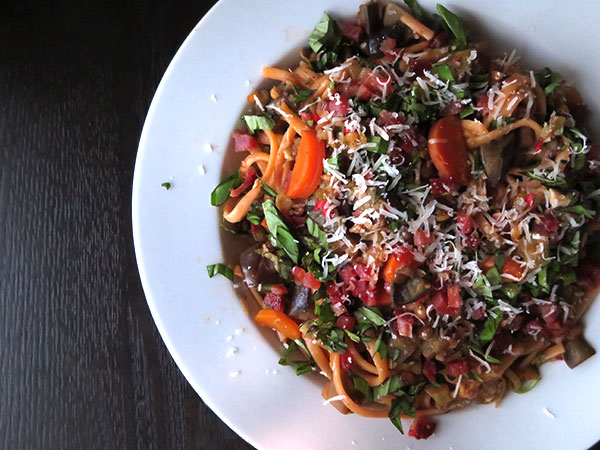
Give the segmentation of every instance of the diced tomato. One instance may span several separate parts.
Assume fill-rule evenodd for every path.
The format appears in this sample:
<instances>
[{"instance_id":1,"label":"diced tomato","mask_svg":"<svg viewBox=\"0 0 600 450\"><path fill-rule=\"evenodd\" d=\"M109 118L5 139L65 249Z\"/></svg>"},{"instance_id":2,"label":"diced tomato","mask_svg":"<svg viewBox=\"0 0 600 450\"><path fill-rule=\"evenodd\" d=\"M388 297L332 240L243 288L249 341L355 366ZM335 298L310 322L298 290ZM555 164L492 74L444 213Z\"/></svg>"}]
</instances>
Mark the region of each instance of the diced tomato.
<instances>
[{"instance_id":1,"label":"diced tomato","mask_svg":"<svg viewBox=\"0 0 600 450\"><path fill-rule=\"evenodd\" d=\"M528 208L530 208L533 206L533 202L535 197L535 193L531 193L524 196L524 200Z\"/></svg>"},{"instance_id":2,"label":"diced tomato","mask_svg":"<svg viewBox=\"0 0 600 450\"><path fill-rule=\"evenodd\" d=\"M398 334L401 336L412 338L412 330L414 321L414 317L410 315L403 315L401 314L396 316L396 323Z\"/></svg>"},{"instance_id":3,"label":"diced tomato","mask_svg":"<svg viewBox=\"0 0 600 450\"><path fill-rule=\"evenodd\" d=\"M449 375L455 378L468 372L468 363L466 357L461 359L457 360L451 362L446 365Z\"/></svg>"},{"instance_id":4,"label":"diced tomato","mask_svg":"<svg viewBox=\"0 0 600 450\"><path fill-rule=\"evenodd\" d=\"M428 359L424 362L422 371L424 376L430 381L433 383L437 382L436 381L435 376L437 372L437 370L435 362L431 360Z\"/></svg>"},{"instance_id":5,"label":"diced tomato","mask_svg":"<svg viewBox=\"0 0 600 450\"><path fill-rule=\"evenodd\" d=\"M403 124L407 121L405 117L402 113L392 112L386 110L382 110L377 118L376 123L382 126L386 126Z\"/></svg>"},{"instance_id":6,"label":"diced tomato","mask_svg":"<svg viewBox=\"0 0 600 450\"><path fill-rule=\"evenodd\" d=\"M466 235L470 234L473 230L474 222L472 218L465 213L466 212L461 211L457 216L457 224L459 229L462 233Z\"/></svg>"},{"instance_id":7,"label":"diced tomato","mask_svg":"<svg viewBox=\"0 0 600 450\"><path fill-rule=\"evenodd\" d=\"M237 130L232 133L232 137L234 141L234 151L237 152L247 151L253 148L257 148L258 144L255 138L249 134L239 130Z\"/></svg>"},{"instance_id":8,"label":"diced tomato","mask_svg":"<svg viewBox=\"0 0 600 450\"><path fill-rule=\"evenodd\" d=\"M316 290L320 288L321 282L316 279L312 273L306 271L299 266L294 266L291 271L293 275L297 282L310 289Z\"/></svg>"},{"instance_id":9,"label":"diced tomato","mask_svg":"<svg viewBox=\"0 0 600 450\"><path fill-rule=\"evenodd\" d=\"M410 151L415 148L419 146L419 141L416 132L414 128L410 128L403 133L400 139L400 148L405 151Z\"/></svg>"},{"instance_id":10,"label":"diced tomato","mask_svg":"<svg viewBox=\"0 0 600 450\"><path fill-rule=\"evenodd\" d=\"M442 290L435 293L431 299L431 303L438 314L444 315L448 314L453 316L460 312L460 308L453 308L448 305L448 298L446 292Z\"/></svg>"},{"instance_id":11,"label":"diced tomato","mask_svg":"<svg viewBox=\"0 0 600 450\"><path fill-rule=\"evenodd\" d=\"M483 95L478 99L477 103L477 107L480 108L481 108L485 111L489 111L489 106L488 108L489 102L489 98L487 95Z\"/></svg>"},{"instance_id":12,"label":"diced tomato","mask_svg":"<svg viewBox=\"0 0 600 450\"><path fill-rule=\"evenodd\" d=\"M560 227L560 223L551 213L547 213L540 217L540 222L535 222L533 226L533 231L542 235L547 236L554 236L558 231Z\"/></svg>"},{"instance_id":13,"label":"diced tomato","mask_svg":"<svg viewBox=\"0 0 600 450\"><path fill-rule=\"evenodd\" d=\"M525 268L518 262L511 257L507 257L504 264L502 268L502 278L501 276L503 282L509 282L522 281L525 273ZM495 266L494 258L495 257L491 256L483 260L481 264L482 270L486 273L490 270Z\"/></svg>"},{"instance_id":14,"label":"diced tomato","mask_svg":"<svg viewBox=\"0 0 600 450\"><path fill-rule=\"evenodd\" d=\"M351 331L353 330L356 322L356 319L352 316L348 314L338 316L335 323L336 328L337 327L346 330Z\"/></svg>"},{"instance_id":15,"label":"diced tomato","mask_svg":"<svg viewBox=\"0 0 600 450\"><path fill-rule=\"evenodd\" d=\"M234 197L234 198L239 196L252 186L257 177L256 171L252 168L249 168L246 173L243 181L241 185L234 189L234 188L230 189L230 197Z\"/></svg>"},{"instance_id":16,"label":"diced tomato","mask_svg":"<svg viewBox=\"0 0 600 450\"><path fill-rule=\"evenodd\" d=\"M349 350L347 350L340 358L340 366L342 370L346 371L351 368L352 362L352 356Z\"/></svg>"},{"instance_id":17,"label":"diced tomato","mask_svg":"<svg viewBox=\"0 0 600 450\"><path fill-rule=\"evenodd\" d=\"M442 177L440 178L430 178L429 183L431 187L431 195L436 198L449 194L451 192L456 190L456 184L451 180L447 178Z\"/></svg>"},{"instance_id":18,"label":"diced tomato","mask_svg":"<svg viewBox=\"0 0 600 450\"><path fill-rule=\"evenodd\" d=\"M363 29L361 26L350 23L346 23L341 25L342 36L351 41L357 43L361 40L363 33Z\"/></svg>"},{"instance_id":19,"label":"diced tomato","mask_svg":"<svg viewBox=\"0 0 600 450\"><path fill-rule=\"evenodd\" d=\"M376 290L376 284L377 274L372 273L371 268L363 264L355 263L353 264L349 264L342 268L338 273L343 283L343 291L350 293L357 297L367 306L373 306L377 303Z\"/></svg>"},{"instance_id":20,"label":"diced tomato","mask_svg":"<svg viewBox=\"0 0 600 450\"><path fill-rule=\"evenodd\" d=\"M475 320L483 320L485 317L485 313L486 309L484 305L478 305L473 308L472 314L472 318Z\"/></svg>"},{"instance_id":21,"label":"diced tomato","mask_svg":"<svg viewBox=\"0 0 600 450\"><path fill-rule=\"evenodd\" d=\"M361 84L357 87L356 91L356 95L359 99L364 100L368 100L373 96L373 92L366 86Z\"/></svg>"},{"instance_id":22,"label":"diced tomato","mask_svg":"<svg viewBox=\"0 0 600 450\"><path fill-rule=\"evenodd\" d=\"M340 287L335 281L331 281L327 283L326 292L332 303L332 304L341 303L345 301L345 297Z\"/></svg>"},{"instance_id":23,"label":"diced tomato","mask_svg":"<svg viewBox=\"0 0 600 450\"><path fill-rule=\"evenodd\" d=\"M344 94L338 93L331 98L326 100L323 104L323 108L325 111L332 112L337 116L343 116L347 114L351 111L348 98Z\"/></svg>"},{"instance_id":24,"label":"diced tomato","mask_svg":"<svg viewBox=\"0 0 600 450\"><path fill-rule=\"evenodd\" d=\"M389 256L383 271L383 276L387 282L392 283L394 279L397 270L403 267L413 265L415 262L414 257L412 253L409 249L405 247L401 247L398 251L394 253Z\"/></svg>"},{"instance_id":25,"label":"diced tomato","mask_svg":"<svg viewBox=\"0 0 600 450\"><path fill-rule=\"evenodd\" d=\"M418 418L413 421L409 430L408 435L417 439L426 439L431 436L434 432L436 427L436 423L426 418Z\"/></svg>"},{"instance_id":26,"label":"diced tomato","mask_svg":"<svg viewBox=\"0 0 600 450\"><path fill-rule=\"evenodd\" d=\"M477 249L481 243L481 239L477 235L477 233L472 233L465 238L464 241L465 246L466 246L474 250L478 250Z\"/></svg>"},{"instance_id":27,"label":"diced tomato","mask_svg":"<svg viewBox=\"0 0 600 450\"><path fill-rule=\"evenodd\" d=\"M292 274L296 280L299 284L303 284L304 278L306 271L302 268L299 266L294 266L291 271Z\"/></svg>"},{"instance_id":28,"label":"diced tomato","mask_svg":"<svg viewBox=\"0 0 600 450\"><path fill-rule=\"evenodd\" d=\"M433 243L435 239L432 233L428 233L424 231L419 229L414 234L414 239L413 237L414 244L415 246L420 247Z\"/></svg>"},{"instance_id":29,"label":"diced tomato","mask_svg":"<svg viewBox=\"0 0 600 450\"><path fill-rule=\"evenodd\" d=\"M431 71L432 67L431 63L423 59L416 59L411 62L409 66L409 71L415 73L415 75L422 77L424 73L426 71Z\"/></svg>"},{"instance_id":30,"label":"diced tomato","mask_svg":"<svg viewBox=\"0 0 600 450\"><path fill-rule=\"evenodd\" d=\"M363 71L361 74L360 83L365 86L373 93L380 95L383 91L383 86L388 80L388 78L384 76L380 76L374 71L367 69L363 69Z\"/></svg>"},{"instance_id":31,"label":"diced tomato","mask_svg":"<svg viewBox=\"0 0 600 450\"><path fill-rule=\"evenodd\" d=\"M450 116L458 114L464 110L466 106L461 100L457 100L447 103L441 111L441 115L444 116Z\"/></svg>"},{"instance_id":32,"label":"diced tomato","mask_svg":"<svg viewBox=\"0 0 600 450\"><path fill-rule=\"evenodd\" d=\"M281 295L278 295L272 292L268 292L264 298L264 304L269 307L275 311L279 312L283 312L285 305L285 297Z\"/></svg>"},{"instance_id":33,"label":"diced tomato","mask_svg":"<svg viewBox=\"0 0 600 450\"><path fill-rule=\"evenodd\" d=\"M380 46L380 51L385 52L392 50L397 47L396 46L396 39L391 38L388 38L384 39Z\"/></svg>"},{"instance_id":34,"label":"diced tomato","mask_svg":"<svg viewBox=\"0 0 600 450\"><path fill-rule=\"evenodd\" d=\"M460 294L460 287L456 285L454 285L447 288L448 304L449 308L459 308L462 306L462 302Z\"/></svg>"},{"instance_id":35,"label":"diced tomato","mask_svg":"<svg viewBox=\"0 0 600 450\"><path fill-rule=\"evenodd\" d=\"M278 295L282 296L288 293L288 292L287 288L283 285L280 284L276 284L271 287L270 291L275 294Z\"/></svg>"}]
</instances>

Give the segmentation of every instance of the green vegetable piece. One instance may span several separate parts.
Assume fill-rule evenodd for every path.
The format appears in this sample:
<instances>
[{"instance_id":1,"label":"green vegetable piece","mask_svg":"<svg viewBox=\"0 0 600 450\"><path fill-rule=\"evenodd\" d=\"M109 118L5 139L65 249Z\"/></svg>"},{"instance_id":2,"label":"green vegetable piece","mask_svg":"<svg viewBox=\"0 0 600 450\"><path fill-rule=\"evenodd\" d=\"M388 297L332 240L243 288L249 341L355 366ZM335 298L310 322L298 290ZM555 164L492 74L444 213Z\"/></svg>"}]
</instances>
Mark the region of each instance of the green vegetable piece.
<instances>
[{"instance_id":1,"label":"green vegetable piece","mask_svg":"<svg viewBox=\"0 0 600 450\"><path fill-rule=\"evenodd\" d=\"M273 244L282 249L296 265L298 263L299 255L299 246L290 229L278 211L272 199L267 199L262 205L269 232L273 239Z\"/></svg>"},{"instance_id":2,"label":"green vegetable piece","mask_svg":"<svg viewBox=\"0 0 600 450\"><path fill-rule=\"evenodd\" d=\"M444 81L454 81L454 76L453 78L452 72L450 68L447 64L441 64L433 67L434 70L437 74L440 79Z\"/></svg>"},{"instance_id":3,"label":"green vegetable piece","mask_svg":"<svg viewBox=\"0 0 600 450\"><path fill-rule=\"evenodd\" d=\"M590 219L594 218L595 212L594 214L583 206L581 205L572 205L574 206L570 206L563 208L562 207L562 211L579 215L584 217Z\"/></svg>"},{"instance_id":4,"label":"green vegetable piece","mask_svg":"<svg viewBox=\"0 0 600 450\"><path fill-rule=\"evenodd\" d=\"M218 264L214 264L206 266L209 278L213 278L216 274L220 274L231 281L233 281L233 270L226 265L221 263L216 263Z\"/></svg>"},{"instance_id":5,"label":"green vegetable piece","mask_svg":"<svg viewBox=\"0 0 600 450\"><path fill-rule=\"evenodd\" d=\"M532 172L528 172L527 174L530 178L538 180L546 187L563 188L567 186L567 182L564 177L558 176L554 179L551 179L544 176L536 174Z\"/></svg>"},{"instance_id":6,"label":"green vegetable piece","mask_svg":"<svg viewBox=\"0 0 600 450\"><path fill-rule=\"evenodd\" d=\"M315 237L321 246L327 251L328 249L328 245L327 236L325 232L319 227L317 223L312 220L311 218L307 218L306 223L308 231L311 236Z\"/></svg>"},{"instance_id":7,"label":"green vegetable piece","mask_svg":"<svg viewBox=\"0 0 600 450\"><path fill-rule=\"evenodd\" d=\"M417 20L422 21L424 17L424 12L417 0L404 0L404 2L410 9L412 14Z\"/></svg>"},{"instance_id":8,"label":"green vegetable piece","mask_svg":"<svg viewBox=\"0 0 600 450\"><path fill-rule=\"evenodd\" d=\"M416 410L406 396L396 398L392 401L392 405L389 412L389 417L391 421L402 434L404 434L401 419L401 415L406 415L412 417L416 417Z\"/></svg>"},{"instance_id":9,"label":"green vegetable piece","mask_svg":"<svg viewBox=\"0 0 600 450\"><path fill-rule=\"evenodd\" d=\"M266 183L261 179L259 179L262 185L262 187L265 193L272 197L277 197L277 192L273 189Z\"/></svg>"},{"instance_id":10,"label":"green vegetable piece","mask_svg":"<svg viewBox=\"0 0 600 450\"><path fill-rule=\"evenodd\" d=\"M498 327L502 320L503 316L502 311L497 310L493 312L496 314L496 317L490 316L485 322L482 330L479 336L480 343L486 343L492 340L497 331Z\"/></svg>"},{"instance_id":11,"label":"green vegetable piece","mask_svg":"<svg viewBox=\"0 0 600 450\"><path fill-rule=\"evenodd\" d=\"M241 175L239 171L232 175L222 180L215 188L211 193L211 206L220 206L229 198L231 189L239 186L242 182Z\"/></svg>"},{"instance_id":12,"label":"green vegetable piece","mask_svg":"<svg viewBox=\"0 0 600 450\"><path fill-rule=\"evenodd\" d=\"M160 185L165 188L167 190L169 190L171 187L171 183L169 182L165 182Z\"/></svg>"},{"instance_id":13,"label":"green vegetable piece","mask_svg":"<svg viewBox=\"0 0 600 450\"><path fill-rule=\"evenodd\" d=\"M518 389L513 391L516 393L519 394L524 394L532 390L538 383L541 379L542 378L537 378L532 380L528 380Z\"/></svg>"},{"instance_id":14,"label":"green vegetable piece","mask_svg":"<svg viewBox=\"0 0 600 450\"><path fill-rule=\"evenodd\" d=\"M371 307L361 306L356 312L360 314L365 317L368 321L377 326L383 326L387 324L387 322L382 316L379 310L375 307Z\"/></svg>"},{"instance_id":15,"label":"green vegetable piece","mask_svg":"<svg viewBox=\"0 0 600 450\"><path fill-rule=\"evenodd\" d=\"M437 4L437 10L440 15L448 27L455 37L454 47L458 50L465 49L467 42L466 37L463 25L461 19L441 4Z\"/></svg>"},{"instance_id":16,"label":"green vegetable piece","mask_svg":"<svg viewBox=\"0 0 600 450\"><path fill-rule=\"evenodd\" d=\"M322 17L321 21L316 25L312 33L310 34L308 39L309 45L314 52L317 53L323 49L335 51L341 42L341 29L335 20L334 20L325 12Z\"/></svg>"},{"instance_id":17,"label":"green vegetable piece","mask_svg":"<svg viewBox=\"0 0 600 450\"><path fill-rule=\"evenodd\" d=\"M253 134L257 130L272 130L275 125L275 121L271 118L267 116L248 115L244 115L243 118L245 121L249 130Z\"/></svg>"},{"instance_id":18,"label":"green vegetable piece","mask_svg":"<svg viewBox=\"0 0 600 450\"><path fill-rule=\"evenodd\" d=\"M378 136L369 136L368 138L368 142L370 143L374 143L377 145L372 147L367 147L367 150L381 154L387 154L390 142L383 139L382 137Z\"/></svg>"}]
</instances>

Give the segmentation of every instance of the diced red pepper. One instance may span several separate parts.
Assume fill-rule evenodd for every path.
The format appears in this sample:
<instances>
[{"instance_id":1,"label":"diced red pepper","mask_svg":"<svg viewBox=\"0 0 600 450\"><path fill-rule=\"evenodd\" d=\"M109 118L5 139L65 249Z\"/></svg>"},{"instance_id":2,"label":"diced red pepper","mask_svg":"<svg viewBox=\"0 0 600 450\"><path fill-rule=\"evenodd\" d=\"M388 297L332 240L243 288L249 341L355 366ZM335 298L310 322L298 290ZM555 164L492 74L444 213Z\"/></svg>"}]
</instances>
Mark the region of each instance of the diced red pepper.
<instances>
[{"instance_id":1,"label":"diced red pepper","mask_svg":"<svg viewBox=\"0 0 600 450\"><path fill-rule=\"evenodd\" d=\"M434 432L436 427L436 423L426 418L418 418L413 421L409 430L408 435L417 439L426 439L431 436Z\"/></svg>"},{"instance_id":2,"label":"diced red pepper","mask_svg":"<svg viewBox=\"0 0 600 450\"><path fill-rule=\"evenodd\" d=\"M427 233L424 231L419 229L415 232L414 237L414 245L418 247L420 247L433 243L435 239L432 233Z\"/></svg>"},{"instance_id":3,"label":"diced red pepper","mask_svg":"<svg viewBox=\"0 0 600 450\"><path fill-rule=\"evenodd\" d=\"M451 362L446 365L449 375L456 378L468 372L468 363L466 357L461 359L457 360Z\"/></svg>"},{"instance_id":4,"label":"diced red pepper","mask_svg":"<svg viewBox=\"0 0 600 450\"><path fill-rule=\"evenodd\" d=\"M255 138L249 134L239 130L237 130L232 133L232 137L234 141L234 151L237 152L247 151L253 148L257 148L258 144Z\"/></svg>"},{"instance_id":5,"label":"diced red pepper","mask_svg":"<svg viewBox=\"0 0 600 450\"><path fill-rule=\"evenodd\" d=\"M437 382L435 376L437 372L437 368L435 363L431 360L428 359L424 362L422 370L423 374L427 379L433 383Z\"/></svg>"},{"instance_id":6,"label":"diced red pepper","mask_svg":"<svg viewBox=\"0 0 600 450\"><path fill-rule=\"evenodd\" d=\"M268 292L264 298L264 304L269 307L275 311L279 312L283 312L285 305L285 297L281 295L278 295L272 292Z\"/></svg>"},{"instance_id":7,"label":"diced red pepper","mask_svg":"<svg viewBox=\"0 0 600 450\"><path fill-rule=\"evenodd\" d=\"M524 196L524 200L528 208L530 208L533 206L533 202L535 197L535 193L531 193Z\"/></svg>"},{"instance_id":8,"label":"diced red pepper","mask_svg":"<svg viewBox=\"0 0 600 450\"><path fill-rule=\"evenodd\" d=\"M459 229L463 234L468 235L473 231L474 226L474 222L472 218L465 213L466 212L461 211L457 216L457 224Z\"/></svg>"},{"instance_id":9,"label":"diced red pepper","mask_svg":"<svg viewBox=\"0 0 600 450\"><path fill-rule=\"evenodd\" d=\"M541 151L544 141L543 137L542 139L541 137L540 139L537 143L533 151L535 153L537 153Z\"/></svg>"},{"instance_id":10,"label":"diced red pepper","mask_svg":"<svg viewBox=\"0 0 600 450\"><path fill-rule=\"evenodd\" d=\"M348 314L345 314L338 317L337 318L335 324L336 327L346 330L351 331L353 330L356 322L356 319Z\"/></svg>"}]
</instances>

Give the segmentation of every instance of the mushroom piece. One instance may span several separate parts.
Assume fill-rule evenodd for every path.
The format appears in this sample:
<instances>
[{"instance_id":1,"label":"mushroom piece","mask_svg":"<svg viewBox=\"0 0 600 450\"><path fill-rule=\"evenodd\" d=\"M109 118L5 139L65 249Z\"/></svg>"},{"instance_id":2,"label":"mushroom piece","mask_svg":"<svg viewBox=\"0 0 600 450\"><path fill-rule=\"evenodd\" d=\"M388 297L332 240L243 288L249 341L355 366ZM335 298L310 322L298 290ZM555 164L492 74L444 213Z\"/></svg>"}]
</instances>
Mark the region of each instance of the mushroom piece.
<instances>
[{"instance_id":1,"label":"mushroom piece","mask_svg":"<svg viewBox=\"0 0 600 450\"><path fill-rule=\"evenodd\" d=\"M592 356L597 352L594 349L581 335L572 340L565 342L565 350L564 359L568 367L572 369L574 368Z\"/></svg>"},{"instance_id":2,"label":"mushroom piece","mask_svg":"<svg viewBox=\"0 0 600 450\"><path fill-rule=\"evenodd\" d=\"M495 187L506 173L516 155L515 151L515 146L516 136L513 132L503 137L490 142L481 146L480 149L481 160L487 175L487 179L488 183L491 187Z\"/></svg>"}]
</instances>

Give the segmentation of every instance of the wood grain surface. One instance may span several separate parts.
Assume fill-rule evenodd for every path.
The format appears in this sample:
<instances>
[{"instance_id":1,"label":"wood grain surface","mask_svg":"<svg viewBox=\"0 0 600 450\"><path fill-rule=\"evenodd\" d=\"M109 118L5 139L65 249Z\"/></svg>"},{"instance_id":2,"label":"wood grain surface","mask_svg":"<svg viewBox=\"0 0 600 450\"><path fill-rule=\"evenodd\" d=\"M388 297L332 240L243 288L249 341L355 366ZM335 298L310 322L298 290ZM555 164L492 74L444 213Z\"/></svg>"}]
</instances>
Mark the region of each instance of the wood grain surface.
<instances>
[{"instance_id":1,"label":"wood grain surface","mask_svg":"<svg viewBox=\"0 0 600 450\"><path fill-rule=\"evenodd\" d=\"M140 284L133 250L131 224L131 186L137 146L145 115L161 77L180 44L214 2L198 0L144 1L140 0L18 1L0 1L0 429L0 449L87 449L161 450L166 449L247 449L252 448L227 428L200 400L174 364L154 326Z\"/></svg>"},{"instance_id":2,"label":"wood grain surface","mask_svg":"<svg viewBox=\"0 0 600 450\"><path fill-rule=\"evenodd\" d=\"M0 2L0 342L0 449L251 449L206 407L184 379L168 353L154 325L141 290L133 249L131 225L131 185L137 146L145 115L160 78L183 40L214 2L197 0L155 1L5 1Z\"/></svg>"}]
</instances>

